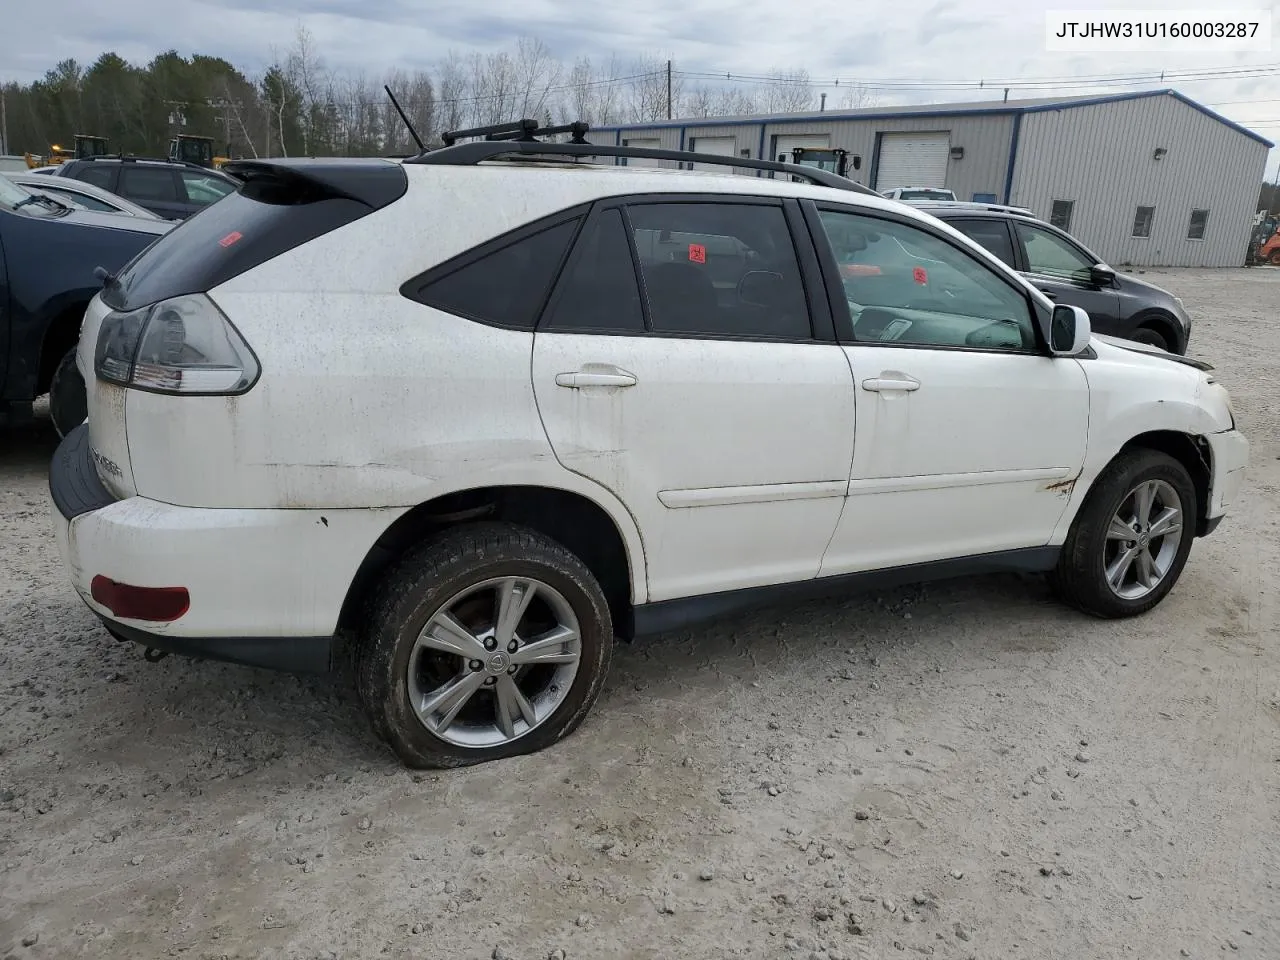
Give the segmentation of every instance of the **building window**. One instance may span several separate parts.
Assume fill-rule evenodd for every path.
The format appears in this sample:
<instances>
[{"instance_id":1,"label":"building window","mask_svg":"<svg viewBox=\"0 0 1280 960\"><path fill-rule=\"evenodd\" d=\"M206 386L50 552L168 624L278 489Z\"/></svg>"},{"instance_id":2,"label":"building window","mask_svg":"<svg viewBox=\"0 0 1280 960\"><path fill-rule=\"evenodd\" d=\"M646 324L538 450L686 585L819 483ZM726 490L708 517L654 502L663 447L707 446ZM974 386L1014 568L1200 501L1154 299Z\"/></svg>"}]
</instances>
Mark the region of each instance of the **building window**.
<instances>
[{"instance_id":1,"label":"building window","mask_svg":"<svg viewBox=\"0 0 1280 960\"><path fill-rule=\"evenodd\" d=\"M1209 214L1209 210L1199 209L1193 209L1191 212L1187 238L1191 240L1204 240L1207 226L1207 221Z\"/></svg>"},{"instance_id":2,"label":"building window","mask_svg":"<svg viewBox=\"0 0 1280 960\"><path fill-rule=\"evenodd\" d=\"M1074 200L1053 200L1051 205L1050 220L1051 225L1065 232L1069 232L1073 214Z\"/></svg>"},{"instance_id":3,"label":"building window","mask_svg":"<svg viewBox=\"0 0 1280 960\"><path fill-rule=\"evenodd\" d=\"M993 193L975 193L971 196L974 203L986 203L993 204L997 203L997 195Z\"/></svg>"},{"instance_id":4,"label":"building window","mask_svg":"<svg viewBox=\"0 0 1280 960\"><path fill-rule=\"evenodd\" d=\"M1150 238L1155 208L1150 206L1137 206L1132 232L1133 238Z\"/></svg>"}]
</instances>

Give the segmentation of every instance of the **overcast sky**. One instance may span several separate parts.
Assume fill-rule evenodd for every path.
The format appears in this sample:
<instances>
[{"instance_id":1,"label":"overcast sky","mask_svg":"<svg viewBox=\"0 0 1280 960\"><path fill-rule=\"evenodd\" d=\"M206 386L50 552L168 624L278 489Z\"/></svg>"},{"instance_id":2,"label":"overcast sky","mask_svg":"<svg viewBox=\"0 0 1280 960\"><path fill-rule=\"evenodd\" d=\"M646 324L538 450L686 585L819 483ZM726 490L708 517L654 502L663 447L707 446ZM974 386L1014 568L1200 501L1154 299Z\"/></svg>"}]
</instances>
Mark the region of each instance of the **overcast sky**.
<instances>
[{"instance_id":1,"label":"overcast sky","mask_svg":"<svg viewBox=\"0 0 1280 960\"><path fill-rule=\"evenodd\" d=\"M1268 52L1171 54L1116 53L1081 55L1045 52L1045 10L1066 8L1189 9L1216 7L1211 0L883 0L479 0L453 3L435 0L60 0L54 5L2 0L0 16L0 81L30 82L64 57L90 63L106 49L142 64L166 48L221 56L253 75L290 46L298 23L306 24L327 67L379 74L390 66L427 67L450 50L488 52L512 46L520 35L540 38L563 60L653 54L674 59L677 69L762 74L773 68L806 68L817 82L837 77L869 81L1062 78L1257 65L1273 65L1270 75L1243 79L1175 80L1169 84L1274 141L1280 141L1280 38ZM876 90L880 104L983 99L984 90ZM1159 84L1019 90L1015 82L1011 97L1130 90ZM1280 0L1225 0L1223 7L1269 9L1280 28ZM1280 153L1273 150L1267 170L1275 177Z\"/></svg>"}]
</instances>

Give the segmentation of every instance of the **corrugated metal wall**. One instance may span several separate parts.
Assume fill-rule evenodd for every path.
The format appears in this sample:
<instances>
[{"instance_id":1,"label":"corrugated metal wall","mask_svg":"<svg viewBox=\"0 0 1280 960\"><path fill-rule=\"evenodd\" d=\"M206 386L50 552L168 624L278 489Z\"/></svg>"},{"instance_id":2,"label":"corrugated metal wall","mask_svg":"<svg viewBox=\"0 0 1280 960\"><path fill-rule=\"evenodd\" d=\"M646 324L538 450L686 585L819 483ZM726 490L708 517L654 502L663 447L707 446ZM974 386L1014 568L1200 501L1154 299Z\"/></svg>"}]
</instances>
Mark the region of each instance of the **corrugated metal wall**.
<instances>
[{"instance_id":1,"label":"corrugated metal wall","mask_svg":"<svg viewBox=\"0 0 1280 960\"><path fill-rule=\"evenodd\" d=\"M1075 201L1070 231L1111 264L1183 266L1240 266L1243 262L1268 148L1168 95L1024 115L1021 125L1011 202L1029 207L1047 220L1053 199ZM1156 207L1150 238L1131 238L1138 205ZM1191 209L1210 210L1204 241L1187 240ZM1152 159L1156 148L1169 151L1161 160Z\"/></svg>"},{"instance_id":2,"label":"corrugated metal wall","mask_svg":"<svg viewBox=\"0 0 1280 960\"><path fill-rule=\"evenodd\" d=\"M1007 163L1013 120L1008 114L981 114L968 116L920 116L842 120L809 119L804 121L768 122L762 124L758 122L739 122L720 125L688 125L684 127L686 148L697 137L734 136L738 150L750 150L751 158L772 158L775 137L812 134L829 137L831 147L840 147L862 157L862 169L851 172L851 179L872 186L872 170L878 133L928 131L950 131L951 147L964 147L964 158L949 160L946 185L961 199L970 200L975 193L995 194L998 199L1003 199ZM679 149L681 127L656 124L651 127L622 129L622 138L661 136L664 148ZM613 128L603 128L590 132L589 139L596 143L613 143L617 133Z\"/></svg>"}]
</instances>

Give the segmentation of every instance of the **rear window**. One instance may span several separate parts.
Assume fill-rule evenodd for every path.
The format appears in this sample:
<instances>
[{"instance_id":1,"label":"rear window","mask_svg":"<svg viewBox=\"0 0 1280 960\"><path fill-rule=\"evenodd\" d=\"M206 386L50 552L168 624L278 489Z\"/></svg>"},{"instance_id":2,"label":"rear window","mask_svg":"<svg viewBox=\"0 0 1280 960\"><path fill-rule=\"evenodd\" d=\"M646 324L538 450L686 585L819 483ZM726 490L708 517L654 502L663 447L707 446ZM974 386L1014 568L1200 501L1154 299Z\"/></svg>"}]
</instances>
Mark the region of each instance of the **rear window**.
<instances>
[{"instance_id":1,"label":"rear window","mask_svg":"<svg viewBox=\"0 0 1280 960\"><path fill-rule=\"evenodd\" d=\"M117 282L104 291L103 300L115 310L132 310L170 297L206 291L278 255L372 212L370 207L357 201L343 198L313 199L309 202L292 202L283 192L275 196L266 193L273 202L265 202L238 191L203 209L152 244L121 271Z\"/></svg>"}]
</instances>

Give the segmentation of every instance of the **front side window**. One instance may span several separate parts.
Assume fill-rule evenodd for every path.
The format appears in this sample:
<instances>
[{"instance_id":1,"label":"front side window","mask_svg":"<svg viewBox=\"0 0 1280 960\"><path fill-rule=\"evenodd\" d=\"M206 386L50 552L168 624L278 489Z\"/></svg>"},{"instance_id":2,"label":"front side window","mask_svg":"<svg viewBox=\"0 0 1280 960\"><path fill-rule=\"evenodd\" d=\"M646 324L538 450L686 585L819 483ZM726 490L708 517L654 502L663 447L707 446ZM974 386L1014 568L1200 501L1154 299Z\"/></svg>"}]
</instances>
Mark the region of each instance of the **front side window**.
<instances>
[{"instance_id":1,"label":"front side window","mask_svg":"<svg viewBox=\"0 0 1280 960\"><path fill-rule=\"evenodd\" d=\"M644 204L627 207L653 332L691 336L798 339L811 339L812 330L797 257L782 207L762 204L693 202Z\"/></svg>"},{"instance_id":2,"label":"front side window","mask_svg":"<svg viewBox=\"0 0 1280 960\"><path fill-rule=\"evenodd\" d=\"M1151 206L1138 206L1136 212L1132 232L1133 238L1149 238L1151 234L1155 208Z\"/></svg>"},{"instance_id":3,"label":"front side window","mask_svg":"<svg viewBox=\"0 0 1280 960\"><path fill-rule=\"evenodd\" d=\"M220 199L235 189L233 185L219 178L202 175L187 171L181 171L180 175L189 201L201 205L207 205Z\"/></svg>"},{"instance_id":4,"label":"front side window","mask_svg":"<svg viewBox=\"0 0 1280 960\"><path fill-rule=\"evenodd\" d=\"M1028 297L985 264L938 237L913 226L844 212L823 211L820 216L842 274L857 341L910 345L1029 352L1037 347Z\"/></svg>"},{"instance_id":5,"label":"front side window","mask_svg":"<svg viewBox=\"0 0 1280 960\"><path fill-rule=\"evenodd\" d=\"M569 220L501 246L478 257L464 256L464 262L425 283L413 298L427 305L460 316L505 327L532 329L558 272L579 221Z\"/></svg>"},{"instance_id":6,"label":"front side window","mask_svg":"<svg viewBox=\"0 0 1280 960\"><path fill-rule=\"evenodd\" d=\"M1074 200L1052 200L1049 223L1053 226L1065 232L1070 231L1074 207Z\"/></svg>"},{"instance_id":7,"label":"front side window","mask_svg":"<svg viewBox=\"0 0 1280 960\"><path fill-rule=\"evenodd\" d=\"M1188 233L1188 239L1193 240L1203 240L1206 234L1209 211L1201 209L1191 211Z\"/></svg>"},{"instance_id":8,"label":"front side window","mask_svg":"<svg viewBox=\"0 0 1280 960\"><path fill-rule=\"evenodd\" d=\"M1086 281L1091 277L1093 264L1087 256L1065 239L1045 229L1024 223L1016 223L1016 230L1020 241L1024 247L1029 272L1047 276Z\"/></svg>"},{"instance_id":9,"label":"front side window","mask_svg":"<svg viewBox=\"0 0 1280 960\"><path fill-rule=\"evenodd\" d=\"M1006 222L998 219L976 219L974 220L955 220L947 221L955 228L982 246L1012 268L1016 266L1013 245Z\"/></svg>"},{"instance_id":10,"label":"front side window","mask_svg":"<svg viewBox=\"0 0 1280 960\"><path fill-rule=\"evenodd\" d=\"M175 179L170 169L161 167L144 167L127 165L122 168L120 193L127 197L153 202L172 203L179 201Z\"/></svg>"}]
</instances>

